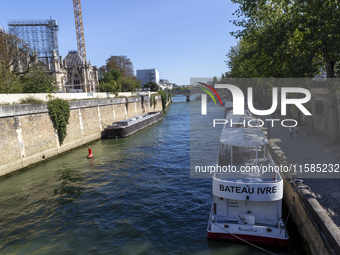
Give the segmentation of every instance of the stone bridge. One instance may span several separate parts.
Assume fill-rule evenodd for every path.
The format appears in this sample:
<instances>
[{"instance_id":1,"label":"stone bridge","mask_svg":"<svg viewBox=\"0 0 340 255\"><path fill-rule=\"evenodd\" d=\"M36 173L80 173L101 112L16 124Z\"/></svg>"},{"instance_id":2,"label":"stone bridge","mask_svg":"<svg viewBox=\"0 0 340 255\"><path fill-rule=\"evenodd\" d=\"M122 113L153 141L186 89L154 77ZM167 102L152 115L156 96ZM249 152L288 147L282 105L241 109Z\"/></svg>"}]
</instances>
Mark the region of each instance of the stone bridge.
<instances>
[{"instance_id":1,"label":"stone bridge","mask_svg":"<svg viewBox=\"0 0 340 255\"><path fill-rule=\"evenodd\" d=\"M171 91L171 95L174 96L181 95L186 96L186 101L189 102L190 102L190 95L197 94L201 94L202 92L202 91L198 89L192 88L193 89L179 90Z\"/></svg>"},{"instance_id":2,"label":"stone bridge","mask_svg":"<svg viewBox=\"0 0 340 255\"><path fill-rule=\"evenodd\" d=\"M190 90L188 89L186 90L179 90L171 91L171 95L174 96L181 95L186 96L186 101L189 102L190 100Z\"/></svg>"}]
</instances>

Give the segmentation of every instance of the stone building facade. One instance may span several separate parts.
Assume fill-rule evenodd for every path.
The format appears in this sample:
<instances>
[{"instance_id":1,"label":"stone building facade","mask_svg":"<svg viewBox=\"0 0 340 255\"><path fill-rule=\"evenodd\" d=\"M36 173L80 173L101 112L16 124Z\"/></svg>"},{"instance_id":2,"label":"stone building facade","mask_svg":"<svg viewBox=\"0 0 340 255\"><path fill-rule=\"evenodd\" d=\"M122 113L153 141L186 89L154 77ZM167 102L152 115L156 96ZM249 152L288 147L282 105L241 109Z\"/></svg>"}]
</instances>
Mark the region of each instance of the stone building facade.
<instances>
[{"instance_id":1,"label":"stone building facade","mask_svg":"<svg viewBox=\"0 0 340 255\"><path fill-rule=\"evenodd\" d=\"M55 52L48 68L48 72L56 79L59 90L59 92L95 92L99 84L98 79L98 70L96 66L92 66L90 62L86 62L80 55L77 51L70 51L63 60L61 56L58 57Z\"/></svg>"},{"instance_id":2,"label":"stone building facade","mask_svg":"<svg viewBox=\"0 0 340 255\"><path fill-rule=\"evenodd\" d=\"M26 47L24 48L20 48L18 40L14 40L9 42L14 49L9 52L12 59L10 69L14 72L21 75L27 72L30 68L35 67L46 70L46 72L55 78L58 88L58 92L96 92L99 84L98 77L98 70L96 66L92 66L90 62L86 62L76 51L69 51L64 59L54 50L51 59L50 57L42 58L38 56L37 52ZM0 36L4 36L5 40L9 36L0 25Z\"/></svg>"}]
</instances>

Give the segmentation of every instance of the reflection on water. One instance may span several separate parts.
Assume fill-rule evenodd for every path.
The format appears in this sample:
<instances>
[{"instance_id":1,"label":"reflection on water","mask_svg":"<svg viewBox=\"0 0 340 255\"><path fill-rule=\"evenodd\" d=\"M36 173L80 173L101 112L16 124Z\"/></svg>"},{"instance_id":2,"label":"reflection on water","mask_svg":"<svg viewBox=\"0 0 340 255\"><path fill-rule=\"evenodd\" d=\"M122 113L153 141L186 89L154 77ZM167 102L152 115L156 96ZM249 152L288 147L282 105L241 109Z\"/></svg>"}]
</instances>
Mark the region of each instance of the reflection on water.
<instances>
[{"instance_id":1,"label":"reflection on water","mask_svg":"<svg viewBox=\"0 0 340 255\"><path fill-rule=\"evenodd\" d=\"M63 205L64 204L71 203L75 200L79 199L83 193L84 191L84 187L82 187L82 182L83 184L84 179L81 172L79 170L71 169L65 169L57 171L57 173L58 177L56 183L55 183L54 194L57 198L56 198L59 204Z\"/></svg>"},{"instance_id":2,"label":"reflection on water","mask_svg":"<svg viewBox=\"0 0 340 255\"><path fill-rule=\"evenodd\" d=\"M190 179L189 164L189 105L200 107L200 103L186 103L184 96L181 102L173 103L165 115L164 120L127 138L122 139L102 140L91 143L94 159L87 159L87 146L71 151L57 158L50 160L0 181L0 254L159 254L263 254L256 249L243 244L209 241L205 238L211 200L211 179ZM209 143L205 143L208 151Z\"/></svg>"}]
</instances>

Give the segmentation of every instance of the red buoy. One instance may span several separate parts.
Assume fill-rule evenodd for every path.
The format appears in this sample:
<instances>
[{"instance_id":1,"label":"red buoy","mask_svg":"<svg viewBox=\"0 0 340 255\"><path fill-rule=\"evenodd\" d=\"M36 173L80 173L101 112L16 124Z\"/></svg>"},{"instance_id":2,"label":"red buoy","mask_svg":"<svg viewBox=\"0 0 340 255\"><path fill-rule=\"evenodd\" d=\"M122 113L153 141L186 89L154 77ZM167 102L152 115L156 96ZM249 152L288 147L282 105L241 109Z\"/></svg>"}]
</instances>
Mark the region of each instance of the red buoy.
<instances>
[{"instance_id":1,"label":"red buoy","mask_svg":"<svg viewBox=\"0 0 340 255\"><path fill-rule=\"evenodd\" d=\"M88 151L89 153L88 158L92 158L93 156L91 148L89 147Z\"/></svg>"}]
</instances>

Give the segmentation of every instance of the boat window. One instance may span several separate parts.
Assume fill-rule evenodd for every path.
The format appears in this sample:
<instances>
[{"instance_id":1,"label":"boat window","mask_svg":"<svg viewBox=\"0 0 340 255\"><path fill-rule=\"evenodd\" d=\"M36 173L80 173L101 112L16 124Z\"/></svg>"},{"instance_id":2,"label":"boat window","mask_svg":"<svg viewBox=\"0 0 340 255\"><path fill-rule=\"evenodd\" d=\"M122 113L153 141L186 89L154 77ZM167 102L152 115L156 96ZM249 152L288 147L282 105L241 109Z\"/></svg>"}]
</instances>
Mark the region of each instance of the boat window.
<instances>
[{"instance_id":1,"label":"boat window","mask_svg":"<svg viewBox=\"0 0 340 255\"><path fill-rule=\"evenodd\" d=\"M255 165L256 163L256 157L258 161L259 162L264 163L268 161L266 157L265 150L265 146L249 147L243 147L233 146L232 149L233 165L251 165L251 164ZM223 166L227 166L231 164L231 147L226 145L221 144L220 149L219 156L218 161L219 159L219 165Z\"/></svg>"}]
</instances>

